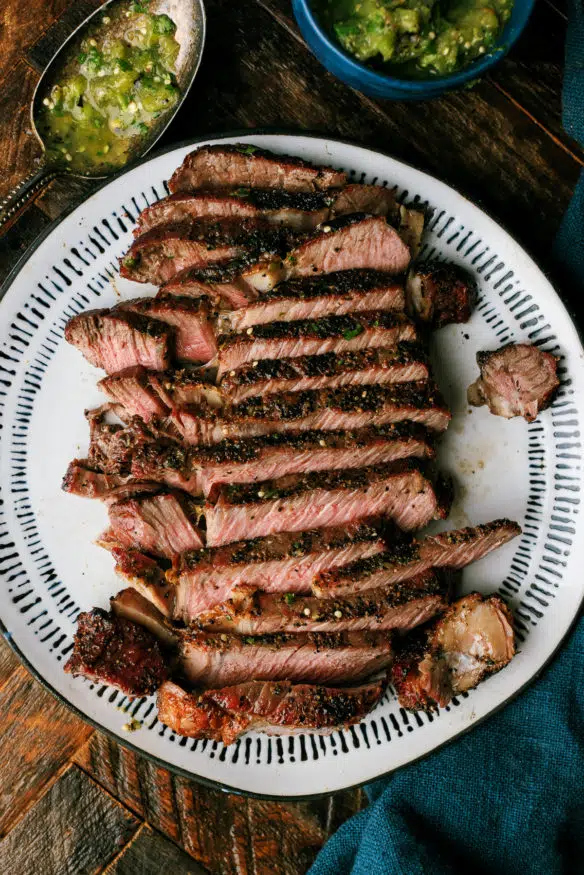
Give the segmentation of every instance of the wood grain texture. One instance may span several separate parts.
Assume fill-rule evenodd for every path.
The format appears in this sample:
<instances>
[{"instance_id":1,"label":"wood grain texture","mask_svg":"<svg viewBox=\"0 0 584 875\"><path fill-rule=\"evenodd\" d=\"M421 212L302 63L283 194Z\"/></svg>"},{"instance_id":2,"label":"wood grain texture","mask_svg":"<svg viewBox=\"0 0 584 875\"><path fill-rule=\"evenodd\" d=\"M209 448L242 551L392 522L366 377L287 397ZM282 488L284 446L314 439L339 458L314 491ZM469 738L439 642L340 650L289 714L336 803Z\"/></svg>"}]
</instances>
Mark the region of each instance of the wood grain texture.
<instances>
[{"instance_id":1,"label":"wood grain texture","mask_svg":"<svg viewBox=\"0 0 584 875\"><path fill-rule=\"evenodd\" d=\"M205 870L177 846L147 825L143 825L133 837L128 845L122 850L117 858L105 868L104 875L204 875Z\"/></svg>"},{"instance_id":2,"label":"wood grain texture","mask_svg":"<svg viewBox=\"0 0 584 875\"><path fill-rule=\"evenodd\" d=\"M18 667L20 664L18 659L6 642L0 638L0 689Z\"/></svg>"},{"instance_id":3,"label":"wood grain texture","mask_svg":"<svg viewBox=\"0 0 584 875\"><path fill-rule=\"evenodd\" d=\"M0 199L4 196L23 178L31 173L42 153L41 147L32 132L30 121L30 104L39 74L21 59L0 85L0 117L2 121L0 128Z\"/></svg>"},{"instance_id":4,"label":"wood grain texture","mask_svg":"<svg viewBox=\"0 0 584 875\"><path fill-rule=\"evenodd\" d=\"M0 70L0 89L4 90L7 84L6 79L14 76L14 67L18 58L26 51L33 41L55 21L70 4L70 0L42 0L42 2L12 2L12 0L3 0L0 4L0 43L2 47L2 56Z\"/></svg>"},{"instance_id":5,"label":"wood grain texture","mask_svg":"<svg viewBox=\"0 0 584 875\"><path fill-rule=\"evenodd\" d=\"M78 768L71 765L0 845L0 871L14 875L77 875L98 872L119 853L140 825L135 816L106 793Z\"/></svg>"},{"instance_id":6,"label":"wood grain texture","mask_svg":"<svg viewBox=\"0 0 584 875\"><path fill-rule=\"evenodd\" d=\"M34 802L45 787L65 765L76 749L88 739L93 730L42 688L23 667L18 667L0 689L0 759L2 775L0 786L0 836L5 835L15 822ZM0 872L9 871L0 867Z\"/></svg>"},{"instance_id":7,"label":"wood grain texture","mask_svg":"<svg viewBox=\"0 0 584 875\"><path fill-rule=\"evenodd\" d=\"M327 799L304 803L283 803L267 802L219 792L173 775L133 752L122 748L97 731L73 759L97 781L132 810L180 845L209 871L223 875L295 875L306 871L322 844L343 821L362 808L366 801L362 791L345 791Z\"/></svg>"}]
</instances>

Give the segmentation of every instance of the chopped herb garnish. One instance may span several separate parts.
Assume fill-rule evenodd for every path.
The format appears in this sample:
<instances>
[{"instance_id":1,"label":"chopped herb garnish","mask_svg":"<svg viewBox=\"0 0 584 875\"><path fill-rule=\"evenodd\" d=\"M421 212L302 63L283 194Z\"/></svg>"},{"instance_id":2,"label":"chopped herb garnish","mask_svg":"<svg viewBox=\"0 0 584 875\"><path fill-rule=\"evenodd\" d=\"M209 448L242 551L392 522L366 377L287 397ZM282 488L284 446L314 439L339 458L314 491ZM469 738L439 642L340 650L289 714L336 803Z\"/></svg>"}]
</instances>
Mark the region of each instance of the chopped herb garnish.
<instances>
[{"instance_id":1,"label":"chopped herb garnish","mask_svg":"<svg viewBox=\"0 0 584 875\"><path fill-rule=\"evenodd\" d=\"M251 188L241 187L232 191L231 196L243 198L249 196L251 192Z\"/></svg>"},{"instance_id":2,"label":"chopped herb garnish","mask_svg":"<svg viewBox=\"0 0 584 875\"><path fill-rule=\"evenodd\" d=\"M286 603L286 604L291 605L295 602L297 596L293 593L287 593L284 595L284 599Z\"/></svg>"},{"instance_id":3,"label":"chopped herb garnish","mask_svg":"<svg viewBox=\"0 0 584 875\"><path fill-rule=\"evenodd\" d=\"M252 145L238 145L235 149L242 154L249 155L253 155L257 151L259 147L256 147Z\"/></svg>"},{"instance_id":4,"label":"chopped herb garnish","mask_svg":"<svg viewBox=\"0 0 584 875\"><path fill-rule=\"evenodd\" d=\"M364 330L363 326L359 323L357 323L354 328L345 330L343 333L343 338L346 340L350 340L360 335Z\"/></svg>"}]
</instances>

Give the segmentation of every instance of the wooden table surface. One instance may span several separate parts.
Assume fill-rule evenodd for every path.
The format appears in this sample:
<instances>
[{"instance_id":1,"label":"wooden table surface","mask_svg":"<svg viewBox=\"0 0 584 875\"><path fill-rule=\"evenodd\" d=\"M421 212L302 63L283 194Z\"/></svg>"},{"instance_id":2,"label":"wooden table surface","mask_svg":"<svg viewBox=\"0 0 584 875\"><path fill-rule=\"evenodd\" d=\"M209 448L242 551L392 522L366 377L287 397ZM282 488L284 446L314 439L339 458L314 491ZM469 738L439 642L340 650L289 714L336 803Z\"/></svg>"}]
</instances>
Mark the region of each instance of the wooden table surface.
<instances>
[{"instance_id":1,"label":"wooden table surface","mask_svg":"<svg viewBox=\"0 0 584 875\"><path fill-rule=\"evenodd\" d=\"M584 161L584 154L561 127L561 84L566 19L561 0L538 0L531 22L508 58L474 87L425 104L379 102L356 93L327 74L307 50L294 23L288 0L207 0L208 38L203 64L192 92L161 144L248 127L317 131L379 148L449 182L500 220L552 275L566 301L579 292L563 284L550 255L552 242ZM4 642L0 642L0 871L14 875L106 872L118 875L201 872L273 875L304 873L327 836L366 802L362 791L349 791L312 803L271 803L225 794L176 777L93 730L50 696L23 668ZM0 197L33 167L40 150L29 128L29 104L40 70L74 25L99 4L93 0L0 0ZM39 232L89 190L87 185L56 180L0 242L0 281Z\"/></svg>"}]
</instances>

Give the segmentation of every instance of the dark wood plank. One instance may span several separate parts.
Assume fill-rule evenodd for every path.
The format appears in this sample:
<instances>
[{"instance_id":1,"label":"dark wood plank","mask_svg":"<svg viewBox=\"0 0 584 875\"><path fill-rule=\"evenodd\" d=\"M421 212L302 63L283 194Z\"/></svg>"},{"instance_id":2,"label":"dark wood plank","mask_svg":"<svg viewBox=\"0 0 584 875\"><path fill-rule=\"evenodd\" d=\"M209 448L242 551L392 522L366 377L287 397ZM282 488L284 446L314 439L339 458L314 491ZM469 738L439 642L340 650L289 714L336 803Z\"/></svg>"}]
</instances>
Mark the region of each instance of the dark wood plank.
<instances>
[{"instance_id":1,"label":"dark wood plank","mask_svg":"<svg viewBox=\"0 0 584 875\"><path fill-rule=\"evenodd\" d=\"M29 247L39 235L50 223L50 218L34 203L27 210L21 221L17 221L0 239L0 285L4 280L10 271L16 264Z\"/></svg>"},{"instance_id":2,"label":"dark wood plank","mask_svg":"<svg viewBox=\"0 0 584 875\"><path fill-rule=\"evenodd\" d=\"M0 62L0 92L10 87L10 82L6 81L17 61L38 37L41 32L49 27L65 8L70 5L70 0L45 0L34 2L8 2L4 0L0 6L2 13L0 17L0 40L2 47L2 58Z\"/></svg>"},{"instance_id":3,"label":"dark wood plank","mask_svg":"<svg viewBox=\"0 0 584 875\"><path fill-rule=\"evenodd\" d=\"M55 53L65 41L76 27L80 25L91 13L101 5L101 0L78 0L73 4L69 3L60 16L43 35L27 48L26 57L28 61L38 72L42 72Z\"/></svg>"},{"instance_id":4,"label":"dark wood plank","mask_svg":"<svg viewBox=\"0 0 584 875\"><path fill-rule=\"evenodd\" d=\"M314 803L276 803L249 799L213 790L173 775L142 757L121 747L97 731L85 746L75 754L74 760L117 798L135 812L188 851L193 857L211 871L235 875L294 875L306 871L322 844L337 826L363 806L364 797L361 791L348 791Z\"/></svg>"},{"instance_id":5,"label":"dark wood plank","mask_svg":"<svg viewBox=\"0 0 584 875\"><path fill-rule=\"evenodd\" d=\"M137 818L96 784L82 771L75 767L70 767L0 844L0 871L14 875L77 875L98 872L122 849L140 825Z\"/></svg>"},{"instance_id":6,"label":"dark wood plank","mask_svg":"<svg viewBox=\"0 0 584 875\"><path fill-rule=\"evenodd\" d=\"M5 683L18 667L20 663L11 649L5 641L0 638L0 687Z\"/></svg>"},{"instance_id":7,"label":"dark wood plank","mask_svg":"<svg viewBox=\"0 0 584 875\"><path fill-rule=\"evenodd\" d=\"M0 109L2 124L0 128L0 199L4 196L23 178L31 172L42 153L40 145L32 133L29 114L32 97L39 75L21 59L0 85L1 102Z\"/></svg>"},{"instance_id":8,"label":"dark wood plank","mask_svg":"<svg viewBox=\"0 0 584 875\"><path fill-rule=\"evenodd\" d=\"M154 831L147 825L143 825L134 836L128 845L112 863L108 865L104 871L105 875L152 875L204 875L205 870L183 851L159 833Z\"/></svg>"},{"instance_id":9,"label":"dark wood plank","mask_svg":"<svg viewBox=\"0 0 584 875\"><path fill-rule=\"evenodd\" d=\"M35 801L43 789L65 765L74 752L87 740L93 731L91 727L76 717L38 684L24 668L19 666L0 689L0 759L2 779L0 789L0 836L5 835L15 822ZM0 866L0 872L9 871Z\"/></svg>"}]
</instances>

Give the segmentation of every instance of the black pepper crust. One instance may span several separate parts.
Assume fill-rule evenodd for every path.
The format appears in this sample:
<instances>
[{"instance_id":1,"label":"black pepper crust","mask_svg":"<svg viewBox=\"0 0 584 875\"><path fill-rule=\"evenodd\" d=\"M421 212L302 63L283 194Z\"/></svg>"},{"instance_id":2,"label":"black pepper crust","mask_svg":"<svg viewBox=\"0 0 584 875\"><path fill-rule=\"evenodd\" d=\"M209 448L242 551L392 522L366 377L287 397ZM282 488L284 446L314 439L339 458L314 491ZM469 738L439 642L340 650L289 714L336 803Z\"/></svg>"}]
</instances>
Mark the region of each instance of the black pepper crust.
<instances>
[{"instance_id":1,"label":"black pepper crust","mask_svg":"<svg viewBox=\"0 0 584 875\"><path fill-rule=\"evenodd\" d=\"M279 479L250 484L242 484L224 485L221 489L221 496L224 503L233 505L259 503L274 499L284 499L301 493L319 489L332 490L345 488L354 490L365 489L372 484L396 476L407 474L419 477L421 489L426 481L423 464L419 460L406 459L366 468L311 472L304 474L288 475Z\"/></svg>"},{"instance_id":2,"label":"black pepper crust","mask_svg":"<svg viewBox=\"0 0 584 875\"><path fill-rule=\"evenodd\" d=\"M284 189L262 189L242 187L227 190L227 194L241 199L252 204L256 207L265 211L284 209L297 210L303 212L316 212L326 209L334 203L336 196L335 192L326 191L318 192L291 192Z\"/></svg>"},{"instance_id":3,"label":"black pepper crust","mask_svg":"<svg viewBox=\"0 0 584 875\"><path fill-rule=\"evenodd\" d=\"M389 643L388 633L370 632L306 632L301 637L296 633L276 633L256 635L247 635L208 633L191 627L181 631L182 647L192 645L223 653L248 646L264 648L270 650L280 650L290 643L300 646L309 646L317 652L341 649L357 645L374 647L385 646Z\"/></svg>"},{"instance_id":4,"label":"black pepper crust","mask_svg":"<svg viewBox=\"0 0 584 875\"><path fill-rule=\"evenodd\" d=\"M262 293L262 301L275 301L289 299L312 299L326 296L335 297L380 289L402 287L393 277L379 271L364 269L345 270L319 276L293 279L278 284L272 289Z\"/></svg>"},{"instance_id":5,"label":"black pepper crust","mask_svg":"<svg viewBox=\"0 0 584 875\"><path fill-rule=\"evenodd\" d=\"M362 523L352 527L308 530L298 533L286 533L232 543L222 547L201 549L184 553L181 557L181 569L186 571L198 568L202 565L215 565L220 563L231 566L282 560L289 558L300 558L327 550L340 549L353 543L366 542L373 542L381 540L380 527L370 523Z\"/></svg>"},{"instance_id":6,"label":"black pepper crust","mask_svg":"<svg viewBox=\"0 0 584 875\"><path fill-rule=\"evenodd\" d=\"M396 346L388 349L374 348L346 352L278 359L264 359L245 365L226 375L221 381L221 386L227 391L235 387L249 385L270 380L292 380L307 377L312 378L324 376L334 377L343 373L356 372L375 367L384 370L397 366L404 366L418 363L428 369L428 357L424 348L416 342L400 341Z\"/></svg>"},{"instance_id":7,"label":"black pepper crust","mask_svg":"<svg viewBox=\"0 0 584 875\"><path fill-rule=\"evenodd\" d=\"M389 311L365 311L354 315L330 315L315 319L306 319L287 322L279 321L258 325L239 333L232 332L220 335L217 339L218 348L222 350L234 345L251 345L258 340L271 340L306 337L323 339L331 337L343 337L348 334L347 340L366 331L379 330L391 330L397 327L411 328L412 340L416 335L415 327L409 318L402 313Z\"/></svg>"}]
</instances>

